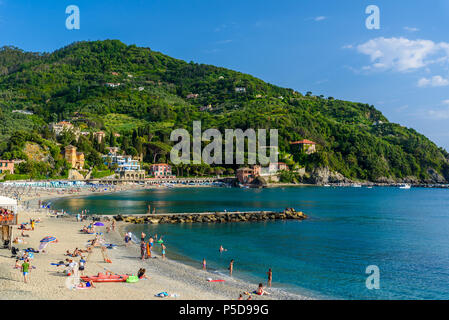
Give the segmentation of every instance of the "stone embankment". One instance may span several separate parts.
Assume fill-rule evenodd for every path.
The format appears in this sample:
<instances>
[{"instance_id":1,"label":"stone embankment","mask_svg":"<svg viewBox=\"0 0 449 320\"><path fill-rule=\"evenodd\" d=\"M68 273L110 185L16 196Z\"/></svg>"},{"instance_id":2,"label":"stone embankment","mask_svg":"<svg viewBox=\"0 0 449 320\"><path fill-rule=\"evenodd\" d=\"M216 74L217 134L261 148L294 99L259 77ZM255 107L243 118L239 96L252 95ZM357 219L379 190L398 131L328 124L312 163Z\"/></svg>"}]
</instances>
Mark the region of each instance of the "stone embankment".
<instances>
[{"instance_id":1,"label":"stone embankment","mask_svg":"<svg viewBox=\"0 0 449 320\"><path fill-rule=\"evenodd\" d=\"M140 224L165 224L188 223L217 223L240 222L268 221L279 220L303 220L308 217L302 212L298 212L291 208L288 208L281 212L271 211L238 212L225 212L203 213L159 214L133 215L120 215L114 216L115 220L129 223Z\"/></svg>"}]
</instances>

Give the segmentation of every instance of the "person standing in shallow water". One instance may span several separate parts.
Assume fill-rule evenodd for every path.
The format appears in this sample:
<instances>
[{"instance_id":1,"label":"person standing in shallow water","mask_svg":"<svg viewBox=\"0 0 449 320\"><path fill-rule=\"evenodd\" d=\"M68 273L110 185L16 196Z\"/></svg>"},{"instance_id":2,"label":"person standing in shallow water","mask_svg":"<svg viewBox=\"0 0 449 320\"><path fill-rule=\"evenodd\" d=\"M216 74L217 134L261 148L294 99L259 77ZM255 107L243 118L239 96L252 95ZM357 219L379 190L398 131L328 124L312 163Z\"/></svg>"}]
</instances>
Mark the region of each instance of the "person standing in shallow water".
<instances>
[{"instance_id":1,"label":"person standing in shallow water","mask_svg":"<svg viewBox=\"0 0 449 320\"><path fill-rule=\"evenodd\" d=\"M206 270L206 260L207 259L203 258L203 270Z\"/></svg>"},{"instance_id":2,"label":"person standing in shallow water","mask_svg":"<svg viewBox=\"0 0 449 320\"><path fill-rule=\"evenodd\" d=\"M232 276L233 268L234 260L233 258L230 262L229 269L228 267L230 274L230 276Z\"/></svg>"},{"instance_id":3,"label":"person standing in shallow water","mask_svg":"<svg viewBox=\"0 0 449 320\"><path fill-rule=\"evenodd\" d=\"M162 243L161 242L162 252L162 259L165 259L165 254L166 254L165 250L166 248L164 244Z\"/></svg>"},{"instance_id":4,"label":"person standing in shallow water","mask_svg":"<svg viewBox=\"0 0 449 320\"><path fill-rule=\"evenodd\" d=\"M272 270L270 267L267 273L268 277L268 281L267 286L270 287L271 287L272 279Z\"/></svg>"}]
</instances>

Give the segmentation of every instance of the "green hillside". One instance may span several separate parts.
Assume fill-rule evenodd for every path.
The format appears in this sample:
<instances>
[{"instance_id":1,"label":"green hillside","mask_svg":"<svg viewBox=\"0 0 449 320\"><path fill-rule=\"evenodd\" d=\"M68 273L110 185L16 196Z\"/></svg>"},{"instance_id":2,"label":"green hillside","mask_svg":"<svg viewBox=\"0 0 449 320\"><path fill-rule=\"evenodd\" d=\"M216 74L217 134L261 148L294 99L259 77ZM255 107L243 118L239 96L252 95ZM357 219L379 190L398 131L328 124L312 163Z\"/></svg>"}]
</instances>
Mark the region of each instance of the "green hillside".
<instances>
[{"instance_id":1,"label":"green hillside","mask_svg":"<svg viewBox=\"0 0 449 320\"><path fill-rule=\"evenodd\" d=\"M17 131L38 134L47 141L57 142L59 148L71 143L87 154L89 164L100 166L99 153L104 152L105 145L96 145L91 136L77 140L69 136L56 140L48 130L42 129L46 123L69 119L83 130L102 130L107 132L106 145L118 145L131 154L143 154L145 163L167 160L167 146L172 145L169 139L171 130L179 127L192 131L192 121L201 120L203 129L216 128L223 132L227 128L255 128L278 129L281 154L292 168L305 167L310 174L317 168L327 168L354 180L389 181L443 182L449 180L449 154L425 137L414 130L389 122L374 106L307 94L269 84L252 76L223 68L175 59L147 48L126 45L116 40L75 43L49 54L26 53L16 48L5 47L0 50L0 158L26 157L8 141ZM308 139L318 143L318 152L310 155L303 154L290 147L289 141ZM33 111L33 115L13 113L13 109ZM121 133L121 138L113 138L111 132ZM209 105L211 109L200 111L201 107ZM120 84L115 87L108 87L107 83ZM239 92L235 88L245 88Z\"/></svg>"}]
</instances>

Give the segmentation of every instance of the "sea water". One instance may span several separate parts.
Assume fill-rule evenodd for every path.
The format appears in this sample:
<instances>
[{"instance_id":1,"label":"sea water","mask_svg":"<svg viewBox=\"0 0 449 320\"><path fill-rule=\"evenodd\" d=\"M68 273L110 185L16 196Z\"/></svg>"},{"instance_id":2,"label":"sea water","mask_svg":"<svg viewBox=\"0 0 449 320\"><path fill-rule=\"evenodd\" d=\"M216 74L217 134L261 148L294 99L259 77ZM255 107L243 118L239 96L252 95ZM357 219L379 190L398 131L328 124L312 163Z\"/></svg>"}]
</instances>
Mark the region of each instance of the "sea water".
<instances>
[{"instance_id":1,"label":"sea water","mask_svg":"<svg viewBox=\"0 0 449 320\"><path fill-rule=\"evenodd\" d=\"M53 208L63 208L72 214L88 208L92 214L133 214L146 213L149 205L158 213L187 212L278 210L291 207L308 215L309 219L302 221L281 221L213 224L194 224L130 225L129 230L139 235L141 231L151 234L163 235L168 256L201 268L203 258L207 259L207 268L219 274L226 274L230 259L235 259L233 277L256 282L266 282L268 267L273 269L273 287L318 298L347 299L449 299L449 189L412 188L408 190L389 187L360 188L308 187L280 187L264 189L210 188L180 188L133 191L104 195L95 195L56 200ZM367 267L373 265L379 268L379 289L367 289L366 280L371 274L366 273ZM220 244L228 251L219 253Z\"/></svg>"}]
</instances>

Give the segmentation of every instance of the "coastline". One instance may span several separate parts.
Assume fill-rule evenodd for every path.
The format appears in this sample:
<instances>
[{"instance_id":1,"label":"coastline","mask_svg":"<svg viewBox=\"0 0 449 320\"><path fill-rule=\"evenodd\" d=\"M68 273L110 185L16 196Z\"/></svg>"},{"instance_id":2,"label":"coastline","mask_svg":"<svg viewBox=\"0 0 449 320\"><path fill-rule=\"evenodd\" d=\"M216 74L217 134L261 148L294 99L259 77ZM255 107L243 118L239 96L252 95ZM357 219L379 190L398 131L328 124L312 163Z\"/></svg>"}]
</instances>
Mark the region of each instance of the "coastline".
<instances>
[{"instance_id":1,"label":"coastline","mask_svg":"<svg viewBox=\"0 0 449 320\"><path fill-rule=\"evenodd\" d=\"M124 246L123 237L126 227L130 225L119 221L115 232L105 233L105 227L98 227L96 231L103 232L106 243L113 243L119 245L114 249L107 251L112 263L104 263L100 252L94 252L86 265L86 274L92 275L101 272L105 272L105 268L119 274L135 274L141 267L146 268L150 280L142 280L137 283L110 283L98 284L95 289L85 290L71 290L67 288L66 282L69 277L63 275L61 268L49 264L68 258L64 254L66 250L73 251L76 247L85 249L86 241L94 238L78 231L86 222L76 222L73 216L62 218L51 218L47 216L47 209L38 209L38 201L71 196L83 196L91 194L87 189L83 192L72 194L56 194L52 193L36 196L25 197L22 202L28 201L29 208L19 208L19 223L29 221L30 218L41 218L42 222L37 224L35 231L28 231L30 238L24 238L27 244L12 244L20 249L31 248L38 248L40 239L49 235L55 236L60 242L51 244L47 253L37 253L31 264L36 267L30 274L30 283L24 284L19 270L13 268L15 259L10 258L10 252L7 248L0 250L0 291L2 299L12 300L19 299L28 299L37 300L42 299L57 300L78 299L101 300L108 299L127 300L144 299L157 300L162 299L154 296L160 292L176 293L180 296L176 298L170 297L164 300L234 300L245 291L251 292L257 288L257 284L203 270L170 258L170 253L164 261L155 253L156 258L143 261L139 259L140 254L138 245ZM311 298L271 287L269 296L252 296L254 300L269 299L289 300L308 299ZM225 283L213 283L207 282L207 278L218 278L226 279ZM107 193L123 192L127 190L114 190ZM130 190L142 189L130 187L125 189ZM16 226L13 233L17 235Z\"/></svg>"}]
</instances>

